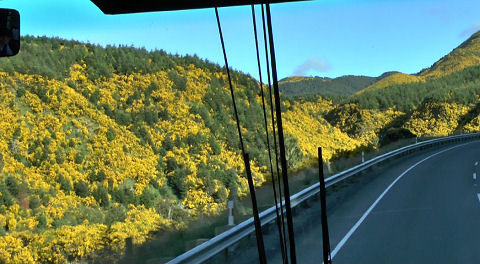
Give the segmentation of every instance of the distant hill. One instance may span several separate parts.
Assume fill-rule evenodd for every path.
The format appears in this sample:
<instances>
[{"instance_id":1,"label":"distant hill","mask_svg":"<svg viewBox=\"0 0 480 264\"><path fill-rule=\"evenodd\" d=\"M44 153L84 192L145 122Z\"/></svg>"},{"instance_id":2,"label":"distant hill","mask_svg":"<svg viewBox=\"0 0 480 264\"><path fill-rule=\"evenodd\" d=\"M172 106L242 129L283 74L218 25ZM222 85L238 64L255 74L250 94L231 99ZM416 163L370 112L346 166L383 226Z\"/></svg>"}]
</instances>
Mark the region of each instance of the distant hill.
<instances>
[{"instance_id":1,"label":"distant hill","mask_svg":"<svg viewBox=\"0 0 480 264\"><path fill-rule=\"evenodd\" d=\"M471 66L480 65L480 31L475 33L469 38L447 55L442 58L438 61L434 63L431 67L423 70L416 75L427 78L435 78L443 76L466 68Z\"/></svg>"},{"instance_id":2,"label":"distant hill","mask_svg":"<svg viewBox=\"0 0 480 264\"><path fill-rule=\"evenodd\" d=\"M320 95L325 96L349 96L375 83L384 78L396 72L387 72L378 77L358 76L348 75L335 78L319 77L306 77L296 76L290 77L280 80L279 85L280 91L286 96Z\"/></svg>"},{"instance_id":3,"label":"distant hill","mask_svg":"<svg viewBox=\"0 0 480 264\"><path fill-rule=\"evenodd\" d=\"M429 79L441 78L445 76L462 70L471 66L480 65L480 31L474 34L451 52L436 62L430 67L423 70L416 74L410 74L398 73L390 75L386 78L379 80L365 89L358 92L359 94L369 90L374 90L387 87L393 85L397 85L410 83L423 82Z\"/></svg>"},{"instance_id":4,"label":"distant hill","mask_svg":"<svg viewBox=\"0 0 480 264\"><path fill-rule=\"evenodd\" d=\"M412 83L421 82L425 80L424 78L418 76L401 73L395 73L391 75L378 81L364 89L357 91L356 93L360 94L365 92L368 91L373 91L379 89L381 89L392 85L401 84Z\"/></svg>"},{"instance_id":5,"label":"distant hill","mask_svg":"<svg viewBox=\"0 0 480 264\"><path fill-rule=\"evenodd\" d=\"M399 85L413 84L439 78L462 71L467 68L474 66L480 65L480 32L477 32L448 54L436 62L430 67L423 70L416 74L408 74L397 72L387 72L378 77L357 76L349 75L335 78L315 77L301 77L297 76L285 78L279 82L280 89L283 94L288 96L320 95L325 97L334 96L349 96L374 91L388 87Z\"/></svg>"},{"instance_id":6,"label":"distant hill","mask_svg":"<svg viewBox=\"0 0 480 264\"><path fill-rule=\"evenodd\" d=\"M451 103L476 104L480 90L480 65L469 67L442 77L426 79L425 81L420 81L405 83L390 84L387 86L379 88L370 87L361 92L357 93L346 100L347 102L358 104L360 108L377 109L387 109L395 106L398 110L407 112L412 110L425 100Z\"/></svg>"},{"instance_id":7,"label":"distant hill","mask_svg":"<svg viewBox=\"0 0 480 264\"><path fill-rule=\"evenodd\" d=\"M416 74L393 73L342 101L333 105L333 107L324 117L331 125L346 133L352 138L362 141L362 135L368 135L374 144L377 137L380 144L385 136L400 138L411 133L418 136L444 136L463 131L474 132L480 130L480 32L477 32L458 47L428 68Z\"/></svg>"}]
</instances>

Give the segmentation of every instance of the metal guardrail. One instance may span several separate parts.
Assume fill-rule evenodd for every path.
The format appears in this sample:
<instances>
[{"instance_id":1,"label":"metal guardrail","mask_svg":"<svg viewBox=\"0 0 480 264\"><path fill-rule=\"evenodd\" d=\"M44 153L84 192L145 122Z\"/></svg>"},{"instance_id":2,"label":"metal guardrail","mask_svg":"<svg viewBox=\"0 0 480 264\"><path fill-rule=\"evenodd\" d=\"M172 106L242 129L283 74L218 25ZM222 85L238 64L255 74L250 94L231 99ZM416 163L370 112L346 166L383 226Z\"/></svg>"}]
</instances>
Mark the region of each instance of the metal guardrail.
<instances>
[{"instance_id":1,"label":"metal guardrail","mask_svg":"<svg viewBox=\"0 0 480 264\"><path fill-rule=\"evenodd\" d=\"M232 245L254 232L253 216L237 225L233 228L225 232L178 256L166 264L189 263L201 263L208 260ZM325 182L327 188L345 180L373 166L389 159L410 153L423 148L449 143L458 142L476 139L480 139L480 133L472 133L429 140L403 147L379 156L327 178ZM320 190L318 182L291 196L290 200L292 208L317 194ZM262 226L272 222L276 218L275 205L259 214Z\"/></svg>"}]
</instances>

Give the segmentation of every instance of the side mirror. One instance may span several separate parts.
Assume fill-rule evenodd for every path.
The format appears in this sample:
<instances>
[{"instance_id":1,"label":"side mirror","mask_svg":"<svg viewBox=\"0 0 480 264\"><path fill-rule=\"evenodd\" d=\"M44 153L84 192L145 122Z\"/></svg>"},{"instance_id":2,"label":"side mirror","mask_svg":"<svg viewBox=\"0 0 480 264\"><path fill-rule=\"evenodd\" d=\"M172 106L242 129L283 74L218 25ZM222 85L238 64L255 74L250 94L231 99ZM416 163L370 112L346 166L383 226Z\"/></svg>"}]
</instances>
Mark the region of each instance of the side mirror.
<instances>
[{"instance_id":1,"label":"side mirror","mask_svg":"<svg viewBox=\"0 0 480 264\"><path fill-rule=\"evenodd\" d=\"M0 11L0 57L7 57L16 55L20 49L20 16L18 10L9 9L5 9L1 8Z\"/></svg>"}]
</instances>

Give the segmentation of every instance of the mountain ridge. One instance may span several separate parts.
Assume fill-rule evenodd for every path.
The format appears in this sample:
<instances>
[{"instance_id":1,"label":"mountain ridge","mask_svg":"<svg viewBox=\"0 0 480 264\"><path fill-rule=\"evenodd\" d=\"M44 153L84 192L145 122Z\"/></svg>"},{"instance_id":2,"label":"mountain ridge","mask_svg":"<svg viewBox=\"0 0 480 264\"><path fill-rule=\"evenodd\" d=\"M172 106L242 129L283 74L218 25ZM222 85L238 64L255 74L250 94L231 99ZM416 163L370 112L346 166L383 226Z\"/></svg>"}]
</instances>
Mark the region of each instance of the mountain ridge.
<instances>
[{"instance_id":1,"label":"mountain ridge","mask_svg":"<svg viewBox=\"0 0 480 264\"><path fill-rule=\"evenodd\" d=\"M415 74L409 74L393 71L385 73L377 77L360 76L346 75L335 78L319 77L308 77L294 76L285 78L279 81L279 85L282 92L287 96L318 95L329 96L333 95L338 96L349 96L388 87L394 85L406 84L420 82L424 82L429 79L439 78L462 70L469 67L480 65L480 30L471 36L457 47L427 68L426 68ZM352 79L345 83L344 79Z\"/></svg>"},{"instance_id":2,"label":"mountain ridge","mask_svg":"<svg viewBox=\"0 0 480 264\"><path fill-rule=\"evenodd\" d=\"M480 30L470 36L468 39L463 42L457 47L437 61L429 67L415 74L410 74L400 73L388 77L373 84L358 93L366 92L364 91L379 89L398 84L404 84L418 82L424 82L429 79L439 78L452 73L457 72L472 66L480 65Z\"/></svg>"},{"instance_id":3,"label":"mountain ridge","mask_svg":"<svg viewBox=\"0 0 480 264\"><path fill-rule=\"evenodd\" d=\"M279 81L279 90L286 96L295 96L314 95L316 94L326 96L349 96L391 75L397 72L386 72L377 77L347 75L334 78L322 77L310 77L294 76L285 78Z\"/></svg>"}]
</instances>

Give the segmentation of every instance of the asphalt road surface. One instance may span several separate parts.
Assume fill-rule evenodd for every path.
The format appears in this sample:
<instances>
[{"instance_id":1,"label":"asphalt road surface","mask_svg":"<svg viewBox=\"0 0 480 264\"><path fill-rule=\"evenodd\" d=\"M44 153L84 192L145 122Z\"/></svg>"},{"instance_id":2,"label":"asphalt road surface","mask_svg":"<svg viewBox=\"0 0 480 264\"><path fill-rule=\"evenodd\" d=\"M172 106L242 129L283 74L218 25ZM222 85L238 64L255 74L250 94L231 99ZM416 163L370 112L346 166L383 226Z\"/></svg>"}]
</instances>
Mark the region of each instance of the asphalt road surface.
<instances>
[{"instance_id":1,"label":"asphalt road surface","mask_svg":"<svg viewBox=\"0 0 480 264\"><path fill-rule=\"evenodd\" d=\"M336 264L370 263L480 263L480 182L476 175L480 175L480 141L467 143L432 149L395 160L367 172L361 176L346 182L342 186L327 190L328 216L332 262ZM319 201L313 201L306 207L297 209L294 220L297 263L322 263L322 241ZM272 227L264 236L269 263L282 263L278 239L277 230ZM225 262L234 263L257 263L256 246L247 249L238 247Z\"/></svg>"}]
</instances>

